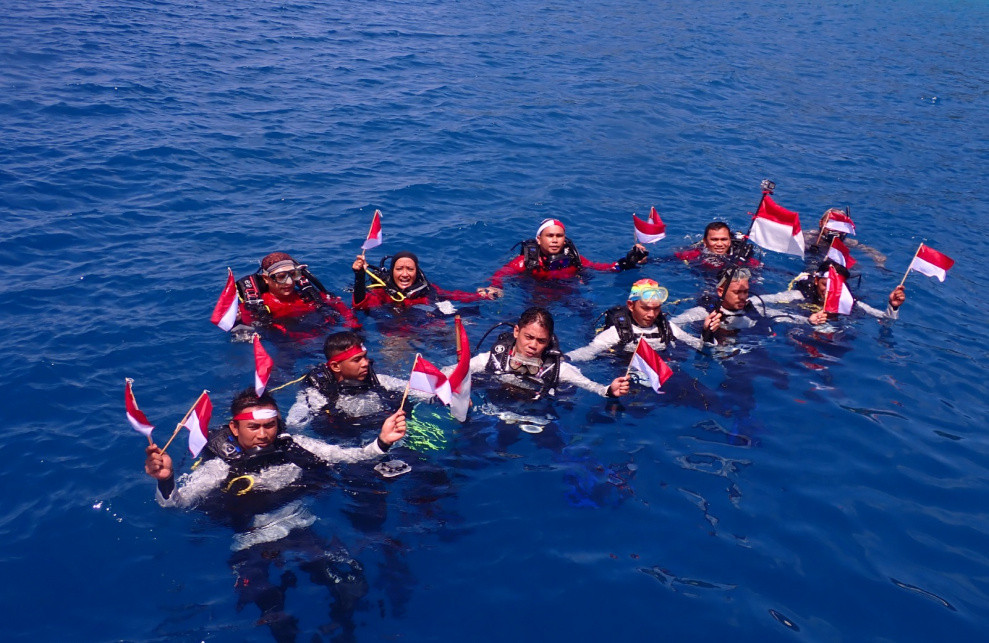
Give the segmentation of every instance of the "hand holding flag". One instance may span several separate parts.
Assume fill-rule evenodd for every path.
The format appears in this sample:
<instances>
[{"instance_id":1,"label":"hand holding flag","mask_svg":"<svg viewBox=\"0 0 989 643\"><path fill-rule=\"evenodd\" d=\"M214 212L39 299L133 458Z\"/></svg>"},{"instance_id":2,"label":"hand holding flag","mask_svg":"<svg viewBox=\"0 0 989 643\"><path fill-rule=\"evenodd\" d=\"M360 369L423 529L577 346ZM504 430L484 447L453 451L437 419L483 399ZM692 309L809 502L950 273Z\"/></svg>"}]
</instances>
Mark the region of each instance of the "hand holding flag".
<instances>
[{"instance_id":1,"label":"hand holding flag","mask_svg":"<svg viewBox=\"0 0 989 643\"><path fill-rule=\"evenodd\" d=\"M132 384L134 380L130 378L125 378L125 405L127 418L132 427L138 432L146 436L150 445L153 445L151 434L154 427L148 420L145 415L138 407L136 400L132 391Z\"/></svg>"},{"instance_id":2,"label":"hand holding flag","mask_svg":"<svg viewBox=\"0 0 989 643\"><path fill-rule=\"evenodd\" d=\"M648 379L654 391L660 394L662 384L669 379L673 372L652 347L640 337L626 373L626 377L633 367L643 373Z\"/></svg>"},{"instance_id":3,"label":"hand holding flag","mask_svg":"<svg viewBox=\"0 0 989 643\"><path fill-rule=\"evenodd\" d=\"M210 321L225 331L230 331L236 323L239 309L239 299L235 282L232 271L228 266L228 279L222 292L216 304Z\"/></svg>"},{"instance_id":4,"label":"hand holding flag","mask_svg":"<svg viewBox=\"0 0 989 643\"><path fill-rule=\"evenodd\" d=\"M634 235L637 243L654 243L666 237L666 228L654 206L652 207L648 218L646 221L639 219L633 212L633 216Z\"/></svg>"},{"instance_id":5,"label":"hand holding flag","mask_svg":"<svg viewBox=\"0 0 989 643\"><path fill-rule=\"evenodd\" d=\"M273 361L262 345L259 335L256 332L253 336L253 348L255 360L255 388L256 394L260 397L264 392L270 377L273 366Z\"/></svg>"}]
</instances>

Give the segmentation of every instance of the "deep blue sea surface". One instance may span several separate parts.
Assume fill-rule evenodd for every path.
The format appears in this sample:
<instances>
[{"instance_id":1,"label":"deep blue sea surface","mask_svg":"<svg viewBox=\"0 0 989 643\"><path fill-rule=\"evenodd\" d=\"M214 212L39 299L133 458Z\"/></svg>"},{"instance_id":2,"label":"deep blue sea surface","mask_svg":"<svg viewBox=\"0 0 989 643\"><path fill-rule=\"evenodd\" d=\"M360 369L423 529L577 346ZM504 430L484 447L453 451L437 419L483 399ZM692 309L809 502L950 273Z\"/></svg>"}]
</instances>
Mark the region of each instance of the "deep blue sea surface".
<instances>
[{"instance_id":1,"label":"deep blue sea surface","mask_svg":"<svg viewBox=\"0 0 989 643\"><path fill-rule=\"evenodd\" d=\"M331 289L344 292L374 209L384 212L385 244L369 257L413 248L432 280L446 288L471 289L485 282L546 215L562 218L585 256L615 261L631 244L630 214L657 206L669 228L648 265L632 274L594 273L554 294L521 279L465 317L472 340L534 301L550 305L565 349L588 342L598 313L622 301L632 280L647 275L667 285L683 311L706 285L701 275L668 258L716 217L744 230L764 177L777 181L776 202L799 212L808 229L828 206L849 206L862 242L888 256L883 268L860 252L858 296L878 307L901 277L921 239L957 260L945 283L914 274L906 281L908 300L893 325L854 315L833 336L784 327L749 354L726 358L682 352L673 359L678 377L712 390L722 411L672 402L640 388L618 408L579 390L555 405L556 420L538 435L478 412L462 427L437 406L416 407L417 452L396 448L414 472L385 482L364 465L348 467L334 484L306 496L316 534L360 561L368 591L345 617L293 561L275 561L271 578L295 570L284 610L299 619L300 640L509 641L581 640L892 641L979 640L989 629L989 453L985 334L989 131L989 8L980 0L844 2L486 2L38 1L3 4L0 20L0 244L4 370L0 524L3 640L263 641L272 638L254 605L239 605L230 561L231 528L196 511L162 510L142 469L145 440L124 419L123 380L129 376L161 443L202 388L212 391L219 423L233 393L253 382L250 346L232 341L207 320L229 268L246 275L268 251L284 250L307 262ZM366 318L365 329L379 371L403 376L418 350L440 365L453 362L452 322ZM321 338L270 342L277 384L296 378L321 359ZM781 291L803 266L799 258L767 252L759 292ZM614 378L625 365L605 358L583 369L600 382ZM193 463L180 443L172 449L183 472ZM275 394L285 407L295 398L291 386Z\"/></svg>"}]
</instances>

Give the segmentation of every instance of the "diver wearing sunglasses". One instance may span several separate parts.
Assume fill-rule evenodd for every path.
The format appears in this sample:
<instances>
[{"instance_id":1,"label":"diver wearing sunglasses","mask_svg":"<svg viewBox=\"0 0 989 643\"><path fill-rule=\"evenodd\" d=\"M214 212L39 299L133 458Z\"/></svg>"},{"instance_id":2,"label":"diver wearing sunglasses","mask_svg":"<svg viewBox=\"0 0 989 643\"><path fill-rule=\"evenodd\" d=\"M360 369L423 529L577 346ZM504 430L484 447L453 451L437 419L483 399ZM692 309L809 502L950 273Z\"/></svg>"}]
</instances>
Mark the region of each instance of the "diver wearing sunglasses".
<instances>
[{"instance_id":1,"label":"diver wearing sunglasses","mask_svg":"<svg viewBox=\"0 0 989 643\"><path fill-rule=\"evenodd\" d=\"M703 350L704 344L701 339L690 334L669 320L662 310L662 304L668 299L668 290L651 279L640 279L632 285L625 306L617 306L604 312L604 324L590 344L567 353L567 357L573 361L589 361L605 351L621 350L627 352L634 351L639 337L643 338L656 350L664 350L673 346L679 340L697 350Z\"/></svg>"},{"instance_id":2,"label":"diver wearing sunglasses","mask_svg":"<svg viewBox=\"0 0 989 643\"><path fill-rule=\"evenodd\" d=\"M239 319L240 324L277 328L285 331L284 322L300 318L324 308L335 313L336 321L349 328L359 327L359 323L343 300L329 292L309 271L307 265L298 263L285 252L273 252L264 257L258 271L237 281L238 294L241 300Z\"/></svg>"}]
</instances>

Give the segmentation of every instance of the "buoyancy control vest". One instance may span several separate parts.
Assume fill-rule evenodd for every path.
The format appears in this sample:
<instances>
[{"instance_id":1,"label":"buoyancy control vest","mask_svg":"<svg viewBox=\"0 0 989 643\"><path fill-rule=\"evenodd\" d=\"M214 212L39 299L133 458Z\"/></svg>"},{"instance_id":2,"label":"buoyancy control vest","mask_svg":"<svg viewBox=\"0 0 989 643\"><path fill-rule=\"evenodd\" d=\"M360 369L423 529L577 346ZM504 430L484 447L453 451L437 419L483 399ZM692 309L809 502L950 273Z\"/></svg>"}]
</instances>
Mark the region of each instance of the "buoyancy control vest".
<instances>
[{"instance_id":1,"label":"buoyancy control vest","mask_svg":"<svg viewBox=\"0 0 989 643\"><path fill-rule=\"evenodd\" d=\"M255 474L268 467L291 463L305 469L309 469L320 466L320 461L316 456L296 444L290 436L281 432L281 419L279 433L270 446L251 449L245 449L240 445L228 426L211 433L204 451L203 462L216 458L221 459L231 467L223 490L231 488L229 482L239 477Z\"/></svg>"},{"instance_id":2,"label":"buoyancy control vest","mask_svg":"<svg viewBox=\"0 0 989 643\"><path fill-rule=\"evenodd\" d=\"M260 268L258 271L239 279L236 284L239 296L245 307L255 320L263 326L269 326L272 322L272 314L261 296L269 290L263 278L263 272ZM311 273L308 269L304 268L301 270L302 276L294 285L302 298L320 308L328 305L323 296L332 294Z\"/></svg>"},{"instance_id":3,"label":"buoyancy control vest","mask_svg":"<svg viewBox=\"0 0 989 643\"><path fill-rule=\"evenodd\" d=\"M341 395L358 395L372 390L383 396L389 396L390 392L381 385L373 368L373 363L369 364L368 373L364 380L342 380L338 381L325 362L311 370L305 377L305 383L319 391L328 401L328 406L333 406Z\"/></svg>"},{"instance_id":4,"label":"buoyancy control vest","mask_svg":"<svg viewBox=\"0 0 989 643\"><path fill-rule=\"evenodd\" d=\"M566 238L561 252L553 255L544 255L541 250L536 239L532 238L521 242L520 256L524 257L524 267L526 271L531 272L537 270L560 270L568 268L574 268L579 271L582 267L581 257L575 245L570 238Z\"/></svg>"},{"instance_id":5,"label":"buoyancy control vest","mask_svg":"<svg viewBox=\"0 0 989 643\"><path fill-rule=\"evenodd\" d=\"M626 306L616 306L604 312L604 326L600 329L604 331L611 327L615 327L623 346L634 341L639 337L646 339L657 339L668 346L673 343L674 337L667 318L661 311L658 315L653 327L649 330L637 335L633 329L634 322L631 313Z\"/></svg>"},{"instance_id":6,"label":"buoyancy control vest","mask_svg":"<svg viewBox=\"0 0 989 643\"><path fill-rule=\"evenodd\" d=\"M554 396L559 385L561 364L563 359L563 355L559 348L555 335L551 336L550 344L545 350L542 357L542 364L536 373L530 373L528 369L513 369L510 364L512 350L515 345L516 340L512 332L506 332L499 335L489 354L489 360L485 370L489 372L504 374L513 374L538 388L534 400L544 396Z\"/></svg>"}]
</instances>

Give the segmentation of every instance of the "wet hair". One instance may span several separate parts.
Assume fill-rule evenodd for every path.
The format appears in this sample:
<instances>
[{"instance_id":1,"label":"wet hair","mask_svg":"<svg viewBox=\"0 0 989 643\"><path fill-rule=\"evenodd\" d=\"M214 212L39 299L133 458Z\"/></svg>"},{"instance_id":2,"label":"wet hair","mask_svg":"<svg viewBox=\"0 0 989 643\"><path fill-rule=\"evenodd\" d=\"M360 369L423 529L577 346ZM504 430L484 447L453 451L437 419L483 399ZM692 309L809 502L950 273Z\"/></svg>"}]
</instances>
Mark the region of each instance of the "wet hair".
<instances>
[{"instance_id":1,"label":"wet hair","mask_svg":"<svg viewBox=\"0 0 989 643\"><path fill-rule=\"evenodd\" d=\"M273 265L281 261L289 260L294 263L298 264L289 254L282 252L273 252L264 257L261 262L261 269L266 271Z\"/></svg>"},{"instance_id":2,"label":"wet hair","mask_svg":"<svg viewBox=\"0 0 989 643\"><path fill-rule=\"evenodd\" d=\"M723 229L727 230L730 236L731 232L730 227L725 223L721 221L715 221L710 223L705 227L704 232L703 238L706 239L710 231L713 231Z\"/></svg>"},{"instance_id":3,"label":"wet hair","mask_svg":"<svg viewBox=\"0 0 989 643\"><path fill-rule=\"evenodd\" d=\"M536 323L546 329L551 336L554 334L554 322L551 314L547 309L540 307L531 307L523 312L518 321L517 325L520 329L532 323Z\"/></svg>"},{"instance_id":4,"label":"wet hair","mask_svg":"<svg viewBox=\"0 0 989 643\"><path fill-rule=\"evenodd\" d=\"M252 407L268 407L273 408L277 411L278 407L274 398L267 391L258 397L254 388L250 387L238 393L233 399L231 403L231 416L239 415L244 409Z\"/></svg>"},{"instance_id":5,"label":"wet hair","mask_svg":"<svg viewBox=\"0 0 989 643\"><path fill-rule=\"evenodd\" d=\"M391 257L391 261L389 267L389 275L393 274L395 266L398 260L405 258L412 259L415 265L418 274L419 268L419 260L416 254L410 251L400 251Z\"/></svg>"},{"instance_id":6,"label":"wet hair","mask_svg":"<svg viewBox=\"0 0 989 643\"><path fill-rule=\"evenodd\" d=\"M717 287L727 289L730 284L728 281L730 275L731 283L741 281L747 281L751 279L751 272L748 268L740 267L726 267L719 273L718 278Z\"/></svg>"},{"instance_id":7,"label":"wet hair","mask_svg":"<svg viewBox=\"0 0 989 643\"><path fill-rule=\"evenodd\" d=\"M351 331L343 331L329 335L324 342L323 352L328 361L334 356L339 354L354 346L362 345L364 339L359 335Z\"/></svg>"}]
</instances>

